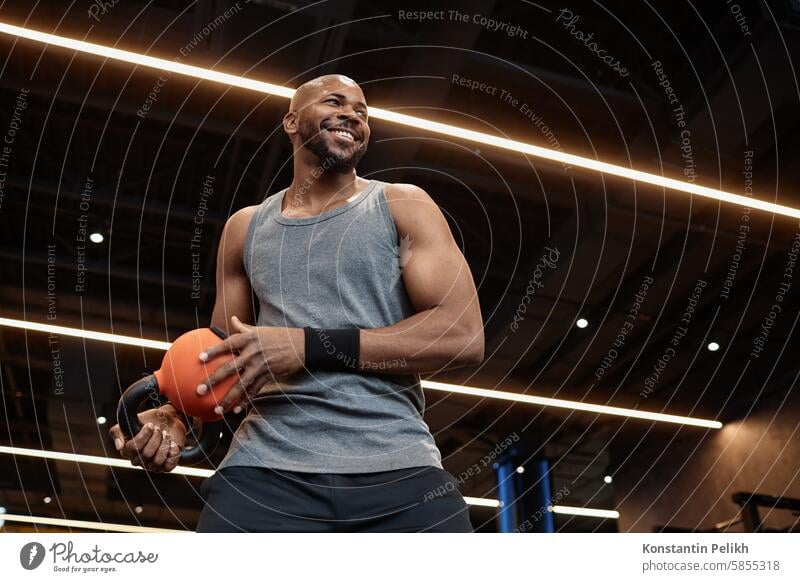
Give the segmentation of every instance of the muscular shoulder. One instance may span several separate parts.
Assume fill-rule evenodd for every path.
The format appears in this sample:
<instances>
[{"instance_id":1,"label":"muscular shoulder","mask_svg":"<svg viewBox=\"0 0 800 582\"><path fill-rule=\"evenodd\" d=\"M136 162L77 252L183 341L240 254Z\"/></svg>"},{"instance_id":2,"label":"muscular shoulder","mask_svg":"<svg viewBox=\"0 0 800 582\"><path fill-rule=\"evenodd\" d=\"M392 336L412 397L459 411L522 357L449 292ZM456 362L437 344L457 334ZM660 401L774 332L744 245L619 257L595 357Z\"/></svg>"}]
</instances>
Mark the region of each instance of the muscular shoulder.
<instances>
[{"instance_id":1,"label":"muscular shoulder","mask_svg":"<svg viewBox=\"0 0 800 582\"><path fill-rule=\"evenodd\" d=\"M229 217L224 228L220 243L220 253L232 257L237 255L241 256L249 226L255 212L259 206L255 205L242 208Z\"/></svg>"},{"instance_id":2,"label":"muscular shoulder","mask_svg":"<svg viewBox=\"0 0 800 582\"><path fill-rule=\"evenodd\" d=\"M259 207L259 205L254 205L252 206L244 207L231 215L226 223L226 229L237 230L243 229L246 231L255 212Z\"/></svg>"},{"instance_id":3,"label":"muscular shoulder","mask_svg":"<svg viewBox=\"0 0 800 582\"><path fill-rule=\"evenodd\" d=\"M413 184L403 183L388 183L385 188L385 193L388 201L392 202L425 201L433 202L425 190Z\"/></svg>"},{"instance_id":4,"label":"muscular shoulder","mask_svg":"<svg viewBox=\"0 0 800 582\"><path fill-rule=\"evenodd\" d=\"M398 232L401 236L417 230L435 225L444 220L438 206L424 189L412 184L402 183L393 183L387 185L384 190L388 204Z\"/></svg>"},{"instance_id":5,"label":"muscular shoulder","mask_svg":"<svg viewBox=\"0 0 800 582\"><path fill-rule=\"evenodd\" d=\"M226 237L244 240L246 236L250 223L259 205L255 205L242 208L229 217L225 225Z\"/></svg>"}]
</instances>

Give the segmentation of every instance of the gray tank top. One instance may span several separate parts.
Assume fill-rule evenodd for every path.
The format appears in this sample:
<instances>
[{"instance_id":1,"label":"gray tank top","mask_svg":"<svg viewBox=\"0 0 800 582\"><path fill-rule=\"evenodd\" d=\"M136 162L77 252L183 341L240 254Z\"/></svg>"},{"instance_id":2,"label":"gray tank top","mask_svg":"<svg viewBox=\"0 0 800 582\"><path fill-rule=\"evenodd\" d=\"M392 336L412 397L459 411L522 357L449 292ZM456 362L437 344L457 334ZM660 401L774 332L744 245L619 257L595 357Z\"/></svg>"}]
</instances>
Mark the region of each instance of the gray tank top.
<instances>
[{"instance_id":1,"label":"gray tank top","mask_svg":"<svg viewBox=\"0 0 800 582\"><path fill-rule=\"evenodd\" d=\"M281 211L285 189L267 198L254 213L244 245L244 266L260 306L258 326L337 328L376 328L389 326L416 313L402 282L397 232L383 191L387 184L373 179L361 193L345 204L314 217L286 217ZM424 399L418 375L312 371L303 370L278 387L265 388L253 400L254 405L234 435L232 444L220 466L256 466L313 473L347 473L376 472L419 466L441 466L441 456L423 419Z\"/></svg>"}]
</instances>

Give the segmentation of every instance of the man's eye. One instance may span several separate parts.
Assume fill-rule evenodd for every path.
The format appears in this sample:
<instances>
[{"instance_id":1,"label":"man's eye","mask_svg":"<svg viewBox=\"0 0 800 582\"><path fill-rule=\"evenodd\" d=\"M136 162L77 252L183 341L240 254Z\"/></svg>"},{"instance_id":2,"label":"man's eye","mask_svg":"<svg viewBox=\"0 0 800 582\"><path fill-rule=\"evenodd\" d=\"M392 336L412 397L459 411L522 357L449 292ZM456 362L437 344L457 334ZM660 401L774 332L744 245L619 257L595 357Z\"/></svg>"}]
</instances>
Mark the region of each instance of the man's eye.
<instances>
[{"instance_id":1,"label":"man's eye","mask_svg":"<svg viewBox=\"0 0 800 582\"><path fill-rule=\"evenodd\" d=\"M326 102L331 103L329 102L337 103L338 105L338 100L334 98L331 98L326 100Z\"/></svg>"}]
</instances>

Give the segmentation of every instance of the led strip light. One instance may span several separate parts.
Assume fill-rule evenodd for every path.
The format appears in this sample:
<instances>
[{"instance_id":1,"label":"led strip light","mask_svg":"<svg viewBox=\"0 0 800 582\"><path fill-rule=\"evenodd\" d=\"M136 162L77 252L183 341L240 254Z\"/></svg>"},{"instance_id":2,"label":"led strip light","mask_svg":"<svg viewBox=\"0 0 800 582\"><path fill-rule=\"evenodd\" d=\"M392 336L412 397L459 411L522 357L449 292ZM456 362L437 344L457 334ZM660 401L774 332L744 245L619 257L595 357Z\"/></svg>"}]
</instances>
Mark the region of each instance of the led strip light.
<instances>
[{"instance_id":1,"label":"led strip light","mask_svg":"<svg viewBox=\"0 0 800 582\"><path fill-rule=\"evenodd\" d=\"M189 530L180 530L110 523L95 522L38 516L30 516L10 514L0 514L0 520L16 522L47 525L113 532L142 533L194 533ZM587 517L594 517L610 519L618 519L619 515L618 511L562 506L554 506L547 509L554 513ZM489 507L498 507L500 503L495 500L465 497L468 504Z\"/></svg>"},{"instance_id":2,"label":"led strip light","mask_svg":"<svg viewBox=\"0 0 800 582\"><path fill-rule=\"evenodd\" d=\"M38 516L30 516L10 514L0 514L0 521L8 521L66 527L113 532L140 533L193 533L189 530L178 530L110 523L86 521Z\"/></svg>"},{"instance_id":3,"label":"led strip light","mask_svg":"<svg viewBox=\"0 0 800 582\"><path fill-rule=\"evenodd\" d=\"M171 343L109 333L98 332L76 328L47 324L38 323L0 317L0 326L9 327L27 330L87 339L162 350L166 350L170 348Z\"/></svg>"},{"instance_id":4,"label":"led strip light","mask_svg":"<svg viewBox=\"0 0 800 582\"><path fill-rule=\"evenodd\" d=\"M0 520L16 522L47 525L113 532L144 533L193 533L189 530L179 530L97 522L45 517L41 516L29 516L9 514L0 514ZM578 516L611 519L618 519L619 515L618 511L562 506L553 506L548 509L553 513ZM468 504L495 508L499 506L499 501L490 499L464 497Z\"/></svg>"},{"instance_id":5,"label":"led strip light","mask_svg":"<svg viewBox=\"0 0 800 582\"><path fill-rule=\"evenodd\" d=\"M63 519L52 517L45 517L4 513L0 515L0 520L47 525L104 531L135 533L193 533L189 530L169 529L131 525L126 525L119 523L106 523L91 521L82 521L74 519ZM559 513L563 515L575 515L583 517L597 517L605 519L619 519L619 512L607 509L592 509L585 507L569 507L562 505L555 505L547 508L554 513ZM498 507L499 503L496 499L483 499L475 497L464 497L466 501L472 505L488 507Z\"/></svg>"},{"instance_id":6,"label":"led strip light","mask_svg":"<svg viewBox=\"0 0 800 582\"><path fill-rule=\"evenodd\" d=\"M790 207L720 190L562 152L526 143L380 108L369 107L370 118L382 120L435 133L525 154L560 163L708 198L800 219L800 210ZM230 74L88 42L51 34L0 22L0 33L107 58L215 82L284 98L291 98L295 90L286 87Z\"/></svg>"},{"instance_id":7,"label":"led strip light","mask_svg":"<svg viewBox=\"0 0 800 582\"><path fill-rule=\"evenodd\" d=\"M518 402L548 407L562 408L579 411L620 416L624 417L716 429L721 429L722 423L717 421L603 405L508 392L504 391L451 384L422 379L421 384L424 389L442 391L465 395ZM115 343L165 350L169 348L170 343L150 340L129 336L89 331L75 328L36 323L0 317L0 326L5 326L35 331L40 331Z\"/></svg>"},{"instance_id":8,"label":"led strip light","mask_svg":"<svg viewBox=\"0 0 800 582\"><path fill-rule=\"evenodd\" d=\"M499 500L495 499L487 498L482 498L463 496L466 503L470 505L483 507L494 508L498 508L500 504Z\"/></svg>"},{"instance_id":9,"label":"led strip light","mask_svg":"<svg viewBox=\"0 0 800 582\"><path fill-rule=\"evenodd\" d=\"M0 446L0 454L5 454L38 458L52 460L67 461L126 469L145 470L141 467L132 465L129 460L121 458L111 458L99 456L60 452L8 446ZM213 470L179 466L169 473L196 477L207 478L214 474ZM499 507L499 501L495 499L471 497L464 497L465 501L470 505L495 508ZM0 519L8 518L5 514L0 514Z\"/></svg>"},{"instance_id":10,"label":"led strip light","mask_svg":"<svg viewBox=\"0 0 800 582\"><path fill-rule=\"evenodd\" d=\"M723 426L719 421L708 420L662 413L657 413L625 408L574 401L542 397L525 394L520 394L496 390L450 384L426 380L421 380L422 386L427 389L436 390L487 398L492 398L550 407L562 408L580 411L620 416L645 420L682 424L706 428L719 429Z\"/></svg>"},{"instance_id":11,"label":"led strip light","mask_svg":"<svg viewBox=\"0 0 800 582\"><path fill-rule=\"evenodd\" d=\"M61 461L68 461L126 469L145 470L141 467L132 465L129 460L122 458L110 458L106 457L26 448L0 445L0 454L6 454ZM179 466L170 473L189 476L206 478L211 476L214 472L213 470Z\"/></svg>"},{"instance_id":12,"label":"led strip light","mask_svg":"<svg viewBox=\"0 0 800 582\"><path fill-rule=\"evenodd\" d=\"M69 461L124 469L145 470L141 467L132 465L125 459L50 451L18 447L0 446L0 454L5 454L63 461ZM567 507L558 505L547 508L555 513L618 518L618 513L614 511ZM214 470L178 466L169 474L179 474L197 477L207 478L214 474ZM465 500L469 505L492 508L499 508L500 502L496 499L464 496ZM136 526L129 526L109 524L96 524L95 529L113 530L109 526L131 528ZM183 530L160 530L156 528L138 528L134 530L115 529L112 531L179 531ZM28 521L42 519L52 519L20 516L12 516L20 519L16 521ZM7 514L0 514L0 519L11 519ZM55 520L51 521L63 522L72 520ZM88 527L80 524L73 527ZM79 522L85 524L91 524L95 522ZM60 523L56 525L67 525Z\"/></svg>"},{"instance_id":13,"label":"led strip light","mask_svg":"<svg viewBox=\"0 0 800 582\"><path fill-rule=\"evenodd\" d=\"M548 508L553 513L577 516L613 519L619 519L619 512L615 510L608 510L556 505Z\"/></svg>"}]
</instances>

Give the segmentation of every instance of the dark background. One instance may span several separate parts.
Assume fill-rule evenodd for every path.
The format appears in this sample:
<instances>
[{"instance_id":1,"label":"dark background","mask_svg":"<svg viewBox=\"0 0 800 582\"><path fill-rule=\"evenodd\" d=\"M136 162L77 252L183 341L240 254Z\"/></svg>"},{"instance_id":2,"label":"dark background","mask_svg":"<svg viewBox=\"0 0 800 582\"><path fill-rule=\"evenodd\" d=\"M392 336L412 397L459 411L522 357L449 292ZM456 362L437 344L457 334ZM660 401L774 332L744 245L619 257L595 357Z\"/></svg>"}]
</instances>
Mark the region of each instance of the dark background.
<instances>
[{"instance_id":1,"label":"dark background","mask_svg":"<svg viewBox=\"0 0 800 582\"><path fill-rule=\"evenodd\" d=\"M437 374L433 380L721 420L726 425L720 432L427 391L427 421L453 475L469 469L508 436L518 435L514 462L527 467L536 459L548 459L552 489L569 488L564 505L619 509L619 521L555 516L558 531L649 531L660 525L705 529L737 513L730 494L741 490L799 497L796 380L797 279L783 278L799 221L542 161L511 152L373 120L371 145L358 171L364 177L419 184L439 203L473 271L485 322L486 360L479 368ZM417 22L399 18L399 10L430 10L427 4L291 0L118 2L101 12L93 2L2 2L0 21L294 87L323 73L344 73L360 83L370 104L681 179L691 166L697 183L744 194L745 152L752 151L753 196L795 207L800 205L798 46L800 7L796 1L680 2L479 2L435 5L470 15L470 21ZM20 129L13 138L0 214L0 316L169 341L190 328L207 325L213 304L216 248L222 226L231 213L287 186L291 179L290 145L280 125L288 101L170 73L146 116L138 116L160 72L0 35L0 133L8 129L21 89L28 91ZM121 389L160 363L160 352L4 328L0 330L0 445L115 456L98 416L112 418ZM0 503L13 513L193 529L201 503L197 479L2 455L0 459ZM206 176L215 177L199 248L203 291L193 299L191 236ZM706 282L685 336L649 394L642 391L677 330L698 280ZM557 19L562 8L581 18L574 24L630 71L625 77L602 62ZM646 277L653 279L631 331L603 376L596 377ZM517 330L510 327L546 247L559 251L556 268L546 269ZM682 132L652 65L658 60L684 112L691 157L681 158ZM85 290L76 292L80 215L86 214L88 231L104 233L102 244L85 243ZM461 484L465 495L497 498L495 476L488 466ZM526 34L512 37L471 22L475 14L516 25ZM486 532L496 529L494 509L472 508L473 524ZM496 96L471 90L452 81L455 75L498 87ZM65 390L55 386L52 348L60 351ZM791 282L776 318L768 319L782 280ZM202 29L233 6L233 14L205 35ZM88 211L79 206L88 178L93 184ZM768 330L760 355L752 352L767 317ZM789 528L795 517L774 514L775 528ZM7 522L7 532L32 528ZM200 34L196 48L180 53Z\"/></svg>"}]
</instances>

